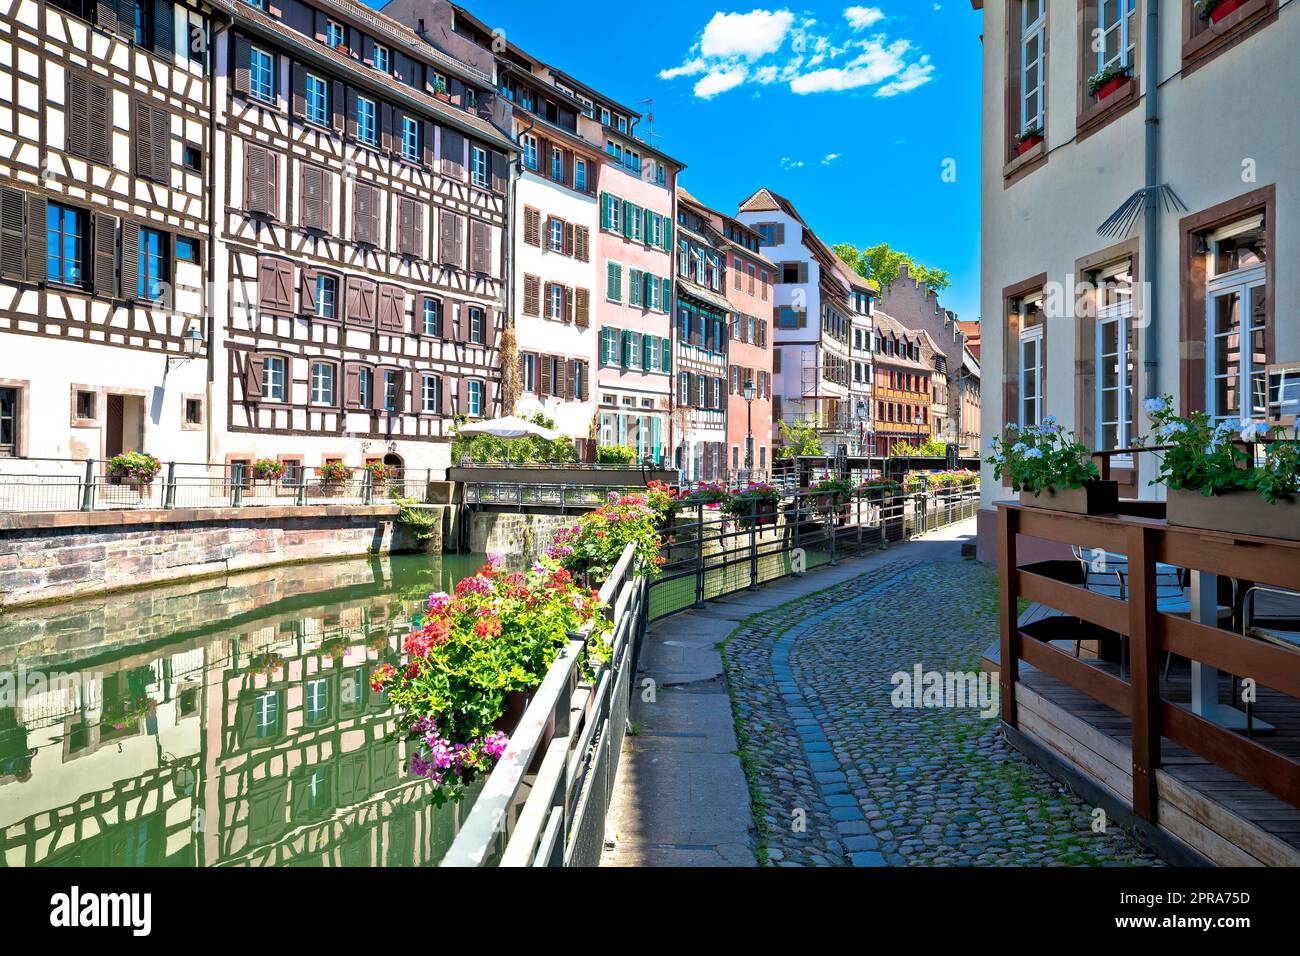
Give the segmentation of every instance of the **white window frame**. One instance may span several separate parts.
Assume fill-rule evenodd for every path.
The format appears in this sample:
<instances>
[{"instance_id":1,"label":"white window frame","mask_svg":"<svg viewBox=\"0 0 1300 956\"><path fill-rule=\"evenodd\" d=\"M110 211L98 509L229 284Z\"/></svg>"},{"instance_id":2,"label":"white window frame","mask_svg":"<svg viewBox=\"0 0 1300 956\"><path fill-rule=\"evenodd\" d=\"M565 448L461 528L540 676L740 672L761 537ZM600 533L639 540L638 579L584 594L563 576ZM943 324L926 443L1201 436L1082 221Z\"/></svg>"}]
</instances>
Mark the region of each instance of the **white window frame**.
<instances>
[{"instance_id":1,"label":"white window frame","mask_svg":"<svg viewBox=\"0 0 1300 956\"><path fill-rule=\"evenodd\" d=\"M535 171L538 169L538 139L534 136L530 134L523 137L524 157L524 164L527 169Z\"/></svg>"},{"instance_id":2,"label":"white window frame","mask_svg":"<svg viewBox=\"0 0 1300 956\"><path fill-rule=\"evenodd\" d=\"M1136 387L1136 356L1132 325L1133 314L1133 288L1130 275L1129 294L1110 305L1098 304L1094 331L1095 347L1095 440L1099 449L1108 451L1131 445L1129 437L1135 425ZM1125 263L1102 271L1097 279L1104 285L1131 271L1131 262ZM1105 395L1111 391L1116 392L1116 419L1110 420L1105 417ZM1104 353L1107 327L1116 325L1115 343L1117 352ZM1114 361L1118 367L1113 388L1106 385L1107 361ZM1113 465L1129 468L1133 459L1127 455L1112 458ZM1114 448L1104 439L1108 426L1116 429Z\"/></svg>"},{"instance_id":3,"label":"white window frame","mask_svg":"<svg viewBox=\"0 0 1300 956\"><path fill-rule=\"evenodd\" d=\"M373 53L374 68L379 71L385 73L391 72L391 60L388 48L380 44L374 44ZM381 66L381 58L383 62Z\"/></svg>"},{"instance_id":4,"label":"white window frame","mask_svg":"<svg viewBox=\"0 0 1300 956\"><path fill-rule=\"evenodd\" d=\"M552 252L562 253L564 246L564 223L560 220L556 219L552 219L548 221L547 232L547 249Z\"/></svg>"},{"instance_id":5,"label":"white window frame","mask_svg":"<svg viewBox=\"0 0 1300 956\"><path fill-rule=\"evenodd\" d=\"M337 390L336 371L335 367L332 363L316 361L311 363L310 372L310 404L317 406L332 407L336 405ZM328 375L318 375L318 370L328 370ZM328 397L321 397L325 392L325 385L328 385Z\"/></svg>"},{"instance_id":6,"label":"white window frame","mask_svg":"<svg viewBox=\"0 0 1300 956\"><path fill-rule=\"evenodd\" d=\"M316 305L315 316L331 320L337 319L337 299L338 281L335 276L324 274L318 274L316 278ZM325 306L328 297L330 309L326 313ZM327 289L329 294L326 296Z\"/></svg>"},{"instance_id":7,"label":"white window frame","mask_svg":"<svg viewBox=\"0 0 1300 956\"><path fill-rule=\"evenodd\" d=\"M276 99L276 74L277 66L275 54L254 45L250 52L250 67L249 96L263 102L274 103ZM265 68L260 64L263 59L266 64Z\"/></svg>"},{"instance_id":8,"label":"white window frame","mask_svg":"<svg viewBox=\"0 0 1300 956\"><path fill-rule=\"evenodd\" d=\"M328 96L329 84L324 78L311 73L307 73L304 80L307 120L320 125L329 125L329 103Z\"/></svg>"},{"instance_id":9,"label":"white window frame","mask_svg":"<svg viewBox=\"0 0 1300 956\"><path fill-rule=\"evenodd\" d=\"M1018 344L1018 397L1017 420L1021 428L1040 425L1042 417L1042 374L1044 365L1043 358L1043 327L1041 322L1033 327L1020 329ZM1034 347L1035 360L1034 367L1035 389L1032 418L1027 415L1026 383L1028 375L1027 364L1025 360L1026 348L1031 342Z\"/></svg>"},{"instance_id":10,"label":"white window frame","mask_svg":"<svg viewBox=\"0 0 1300 956\"><path fill-rule=\"evenodd\" d=\"M1135 42L1132 28L1135 21L1135 0L1098 0L1097 35L1100 41L1097 57L1098 73L1111 66L1127 67L1133 64L1135 55ZM1113 36L1118 38L1118 49L1113 48L1110 40Z\"/></svg>"},{"instance_id":11,"label":"white window frame","mask_svg":"<svg viewBox=\"0 0 1300 956\"><path fill-rule=\"evenodd\" d=\"M263 400L271 402L285 402L287 397L287 384L288 362L283 356L266 356L263 360L263 383L262 388ZM273 376L271 373L272 363L276 364L277 371Z\"/></svg>"},{"instance_id":12,"label":"white window frame","mask_svg":"<svg viewBox=\"0 0 1300 956\"><path fill-rule=\"evenodd\" d=\"M559 284L553 283L548 285L547 301L547 318L557 321L562 321L564 308L563 305L563 289Z\"/></svg>"},{"instance_id":13,"label":"white window frame","mask_svg":"<svg viewBox=\"0 0 1300 956\"><path fill-rule=\"evenodd\" d=\"M478 380L472 379L467 382L466 393L467 414L472 417L482 417L483 411L483 383Z\"/></svg>"},{"instance_id":14,"label":"white window frame","mask_svg":"<svg viewBox=\"0 0 1300 956\"><path fill-rule=\"evenodd\" d=\"M411 162L418 162L420 158L420 125L418 120L413 117L403 115L402 120L402 130L401 153L403 158Z\"/></svg>"},{"instance_id":15,"label":"white window frame","mask_svg":"<svg viewBox=\"0 0 1300 956\"><path fill-rule=\"evenodd\" d=\"M471 145L471 180L473 185L479 188L487 189L490 185L490 176L488 168L487 150L482 147Z\"/></svg>"},{"instance_id":16,"label":"white window frame","mask_svg":"<svg viewBox=\"0 0 1300 956\"><path fill-rule=\"evenodd\" d=\"M440 410L441 377L430 375L423 375L421 381L421 411L425 414L438 414Z\"/></svg>"},{"instance_id":17,"label":"white window frame","mask_svg":"<svg viewBox=\"0 0 1300 956\"><path fill-rule=\"evenodd\" d=\"M586 192L588 187L587 172L587 163L585 159L575 157L574 162L574 188L579 191Z\"/></svg>"},{"instance_id":18,"label":"white window frame","mask_svg":"<svg viewBox=\"0 0 1300 956\"><path fill-rule=\"evenodd\" d=\"M367 97L356 96L356 133L358 141L370 146L378 146L378 105L375 100ZM368 122L363 125L363 112Z\"/></svg>"},{"instance_id":19,"label":"white window frame","mask_svg":"<svg viewBox=\"0 0 1300 956\"><path fill-rule=\"evenodd\" d=\"M1020 72L1020 124L1018 132L1032 127L1045 129L1045 106L1043 98L1045 89L1045 71L1046 67L1044 45L1046 34L1047 0L1020 0L1021 25L1019 46ZM1032 91L1027 88L1025 80L1031 68L1036 68L1037 82ZM1031 116L1028 107L1031 91L1036 99L1037 108ZM1031 47L1037 51L1033 59L1030 54Z\"/></svg>"},{"instance_id":20,"label":"white window frame","mask_svg":"<svg viewBox=\"0 0 1300 956\"><path fill-rule=\"evenodd\" d=\"M1206 410L1214 423L1229 417L1259 419L1267 414L1266 397L1257 408L1253 400L1252 379L1264 372L1265 363L1257 365L1251 342L1255 331L1267 332L1267 323L1253 327L1250 307L1252 290L1262 288L1267 292L1268 262L1210 276L1206 281ZM1234 334L1238 341L1237 391L1239 407L1234 414L1218 407L1216 381L1229 375L1217 375L1219 350ZM1234 295L1238 297L1239 317L1235 332L1215 333L1215 306L1218 299ZM1217 257L1215 247L1219 242L1256 227L1262 220L1256 215L1218 230L1210 238L1211 269Z\"/></svg>"}]
</instances>

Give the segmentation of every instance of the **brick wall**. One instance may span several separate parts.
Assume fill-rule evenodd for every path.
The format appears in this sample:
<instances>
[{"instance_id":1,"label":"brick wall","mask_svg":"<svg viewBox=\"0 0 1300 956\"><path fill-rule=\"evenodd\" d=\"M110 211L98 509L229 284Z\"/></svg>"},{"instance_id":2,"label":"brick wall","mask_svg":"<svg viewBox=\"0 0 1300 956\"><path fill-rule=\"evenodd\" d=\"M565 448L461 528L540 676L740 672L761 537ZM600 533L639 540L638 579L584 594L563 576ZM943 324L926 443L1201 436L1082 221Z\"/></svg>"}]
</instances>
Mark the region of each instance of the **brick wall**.
<instances>
[{"instance_id":1,"label":"brick wall","mask_svg":"<svg viewBox=\"0 0 1300 956\"><path fill-rule=\"evenodd\" d=\"M116 589L281 564L422 548L396 520L397 509L387 506L348 508L327 506L303 509L226 509L9 515L0 526L0 607L73 598Z\"/></svg>"}]
</instances>

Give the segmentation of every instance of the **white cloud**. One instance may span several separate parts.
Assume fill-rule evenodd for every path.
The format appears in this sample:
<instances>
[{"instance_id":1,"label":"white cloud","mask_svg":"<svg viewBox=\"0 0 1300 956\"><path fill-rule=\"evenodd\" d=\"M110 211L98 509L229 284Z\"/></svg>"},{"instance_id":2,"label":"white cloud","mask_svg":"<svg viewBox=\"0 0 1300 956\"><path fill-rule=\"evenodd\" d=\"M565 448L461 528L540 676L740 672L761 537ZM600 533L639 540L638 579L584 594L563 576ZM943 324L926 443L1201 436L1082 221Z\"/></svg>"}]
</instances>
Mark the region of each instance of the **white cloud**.
<instances>
[{"instance_id":1,"label":"white cloud","mask_svg":"<svg viewBox=\"0 0 1300 956\"><path fill-rule=\"evenodd\" d=\"M854 31L865 29L884 19L884 13L878 7L850 6L843 11L846 20Z\"/></svg>"},{"instance_id":2,"label":"white cloud","mask_svg":"<svg viewBox=\"0 0 1300 956\"><path fill-rule=\"evenodd\" d=\"M827 154L821 161L823 165L828 165L838 159L842 154L835 152Z\"/></svg>"},{"instance_id":3,"label":"white cloud","mask_svg":"<svg viewBox=\"0 0 1300 956\"><path fill-rule=\"evenodd\" d=\"M779 50L794 20L794 15L786 10L775 11L756 10L745 14L716 13L705 28L700 41L700 54L706 58L727 58L740 57L750 61Z\"/></svg>"},{"instance_id":4,"label":"white cloud","mask_svg":"<svg viewBox=\"0 0 1300 956\"><path fill-rule=\"evenodd\" d=\"M713 68L695 84L694 91L695 96L703 99L707 99L738 86L744 82L749 71L742 65L729 68L719 67Z\"/></svg>"},{"instance_id":5,"label":"white cloud","mask_svg":"<svg viewBox=\"0 0 1300 956\"><path fill-rule=\"evenodd\" d=\"M780 161L780 167L784 170L799 168L804 166L804 162L800 160L796 160L789 157L782 157Z\"/></svg>"},{"instance_id":6,"label":"white cloud","mask_svg":"<svg viewBox=\"0 0 1300 956\"><path fill-rule=\"evenodd\" d=\"M781 83L798 95L876 87L875 96L890 97L906 93L932 80L937 68L908 38L892 38L881 32L861 33L886 18L878 7L852 6L843 9L845 24L818 27L817 21L782 9L756 9L746 13L715 12L680 64L659 71L664 81L696 76L692 91L696 97L706 100L746 84L760 86Z\"/></svg>"}]
</instances>

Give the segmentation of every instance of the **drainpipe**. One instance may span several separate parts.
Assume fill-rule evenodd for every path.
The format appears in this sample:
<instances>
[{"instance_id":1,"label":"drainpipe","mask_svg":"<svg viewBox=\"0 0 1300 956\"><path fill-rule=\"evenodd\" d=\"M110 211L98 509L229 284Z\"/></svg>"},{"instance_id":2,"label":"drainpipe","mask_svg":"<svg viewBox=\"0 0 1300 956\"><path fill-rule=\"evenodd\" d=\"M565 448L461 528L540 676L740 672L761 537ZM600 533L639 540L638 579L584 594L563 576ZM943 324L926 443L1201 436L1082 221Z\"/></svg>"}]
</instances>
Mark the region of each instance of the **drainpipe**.
<instances>
[{"instance_id":1,"label":"drainpipe","mask_svg":"<svg viewBox=\"0 0 1300 956\"><path fill-rule=\"evenodd\" d=\"M1144 230L1144 270L1147 284L1145 340L1143 346L1143 365L1147 396L1152 397L1160 395L1158 347L1159 343L1159 323L1157 319L1158 235L1159 221L1158 196L1159 174L1158 134L1159 120L1159 1L1146 0L1146 12L1143 90L1146 102L1145 137L1144 155L1146 188Z\"/></svg>"},{"instance_id":2,"label":"drainpipe","mask_svg":"<svg viewBox=\"0 0 1300 956\"><path fill-rule=\"evenodd\" d=\"M217 37L233 25L233 17L229 17L215 31L209 26L207 50L209 78L208 145L206 176L207 181L208 235L207 249L206 302L207 380L205 389L206 465L212 462L214 450L214 417L216 413L213 405L215 372L215 286L216 252L218 232L218 212L215 197L216 119L217 106L215 68ZM215 9L211 12L215 20Z\"/></svg>"}]
</instances>

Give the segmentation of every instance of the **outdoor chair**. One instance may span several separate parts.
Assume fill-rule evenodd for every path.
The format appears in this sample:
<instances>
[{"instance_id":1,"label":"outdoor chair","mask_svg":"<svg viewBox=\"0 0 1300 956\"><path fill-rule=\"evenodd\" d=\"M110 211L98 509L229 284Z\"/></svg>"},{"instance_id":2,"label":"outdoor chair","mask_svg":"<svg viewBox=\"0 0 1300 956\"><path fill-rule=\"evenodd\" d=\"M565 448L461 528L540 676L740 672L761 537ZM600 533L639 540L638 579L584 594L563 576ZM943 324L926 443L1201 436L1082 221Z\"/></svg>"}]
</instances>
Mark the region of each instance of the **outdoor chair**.
<instances>
[{"instance_id":1,"label":"outdoor chair","mask_svg":"<svg viewBox=\"0 0 1300 956\"><path fill-rule=\"evenodd\" d=\"M1253 585L1245 591L1242 602L1241 632L1244 636L1300 652L1300 593L1269 586ZM1269 609L1263 614L1257 612L1256 599L1260 594L1279 599L1281 606ZM1253 701L1246 700L1247 736L1253 735Z\"/></svg>"}]
</instances>

